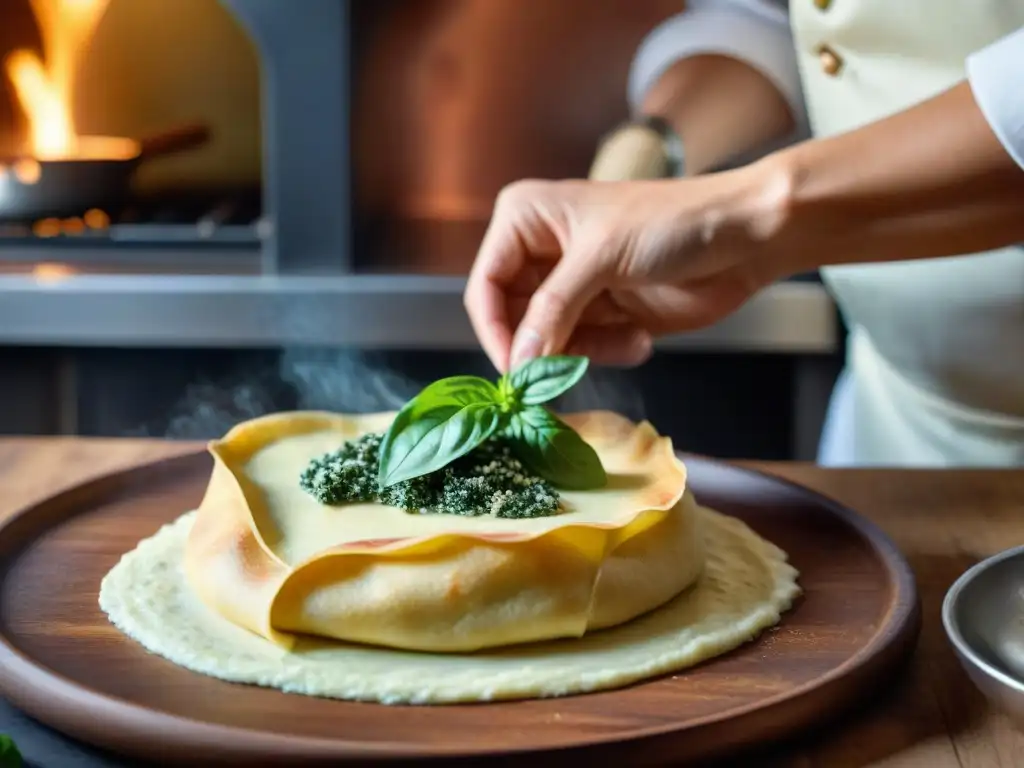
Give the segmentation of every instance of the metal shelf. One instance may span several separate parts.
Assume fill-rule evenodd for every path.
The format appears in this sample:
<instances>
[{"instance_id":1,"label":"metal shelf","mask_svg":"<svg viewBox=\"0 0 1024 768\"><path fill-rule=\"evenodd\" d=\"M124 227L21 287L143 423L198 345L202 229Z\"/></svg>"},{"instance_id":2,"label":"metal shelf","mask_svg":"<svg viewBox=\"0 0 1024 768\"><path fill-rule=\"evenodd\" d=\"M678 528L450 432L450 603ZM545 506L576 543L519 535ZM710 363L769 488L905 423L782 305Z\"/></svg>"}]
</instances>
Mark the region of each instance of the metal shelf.
<instances>
[{"instance_id":1,"label":"metal shelf","mask_svg":"<svg viewBox=\"0 0 1024 768\"><path fill-rule=\"evenodd\" d=\"M303 276L233 275L154 275L96 274L46 278L25 274L0 274L0 343L26 345L172 347L271 347L295 345L399 349L479 349L461 301L465 280L458 277L394 275ZM832 300L820 284L784 282L765 289L738 312L706 330L661 340L659 349L804 354L830 354L837 350L837 316Z\"/></svg>"}]
</instances>

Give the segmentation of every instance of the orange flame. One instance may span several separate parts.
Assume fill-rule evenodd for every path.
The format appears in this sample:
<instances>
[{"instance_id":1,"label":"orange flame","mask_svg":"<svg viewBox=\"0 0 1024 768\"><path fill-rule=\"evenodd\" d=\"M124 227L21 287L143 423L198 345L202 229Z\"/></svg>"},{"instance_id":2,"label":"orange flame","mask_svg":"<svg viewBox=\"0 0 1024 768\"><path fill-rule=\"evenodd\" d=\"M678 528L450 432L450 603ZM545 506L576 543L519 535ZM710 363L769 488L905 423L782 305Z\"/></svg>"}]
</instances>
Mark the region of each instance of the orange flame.
<instances>
[{"instance_id":1,"label":"orange flame","mask_svg":"<svg viewBox=\"0 0 1024 768\"><path fill-rule=\"evenodd\" d=\"M10 53L4 62L4 70L12 83L19 102L28 120L32 155L39 160L55 160L97 155L112 157L133 156L135 148L134 143L127 140L112 140L99 137L82 137L77 134L71 109L76 69L110 0L31 0L31 7L40 31L44 60L31 50L20 49Z\"/></svg>"}]
</instances>

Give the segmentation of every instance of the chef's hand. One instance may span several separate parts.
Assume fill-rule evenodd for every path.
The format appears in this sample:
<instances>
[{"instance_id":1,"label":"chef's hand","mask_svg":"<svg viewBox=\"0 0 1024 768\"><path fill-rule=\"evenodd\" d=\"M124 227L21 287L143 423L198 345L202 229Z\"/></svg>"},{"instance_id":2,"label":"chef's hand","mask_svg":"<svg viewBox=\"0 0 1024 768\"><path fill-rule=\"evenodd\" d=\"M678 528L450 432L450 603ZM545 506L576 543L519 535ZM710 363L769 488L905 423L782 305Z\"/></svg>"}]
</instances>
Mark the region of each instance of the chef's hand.
<instances>
[{"instance_id":1,"label":"chef's hand","mask_svg":"<svg viewBox=\"0 0 1024 768\"><path fill-rule=\"evenodd\" d=\"M741 170L690 179L624 182L526 181L513 184L500 193L491 223L469 279L464 301L474 329L493 364L503 371L535 356L560 353L586 355L598 364L634 366L650 356L653 337L709 325L737 308L757 290L774 279L778 270L758 256L756 222L760 210L771 211L762 184L747 184L747 170ZM753 197L746 190L760 190Z\"/></svg>"},{"instance_id":2,"label":"chef's hand","mask_svg":"<svg viewBox=\"0 0 1024 768\"><path fill-rule=\"evenodd\" d=\"M591 356L596 363L637 364L649 354L652 336L706 326L740 306L755 290L783 276L825 265L924 259L979 252L1021 242L1024 237L1024 173L994 133L974 99L970 84L965 82L910 109L840 135L803 142L737 170L686 179L648 182L517 182L502 193L469 281L465 299L472 323L488 355L501 371L524 358L567 351Z\"/></svg>"}]
</instances>

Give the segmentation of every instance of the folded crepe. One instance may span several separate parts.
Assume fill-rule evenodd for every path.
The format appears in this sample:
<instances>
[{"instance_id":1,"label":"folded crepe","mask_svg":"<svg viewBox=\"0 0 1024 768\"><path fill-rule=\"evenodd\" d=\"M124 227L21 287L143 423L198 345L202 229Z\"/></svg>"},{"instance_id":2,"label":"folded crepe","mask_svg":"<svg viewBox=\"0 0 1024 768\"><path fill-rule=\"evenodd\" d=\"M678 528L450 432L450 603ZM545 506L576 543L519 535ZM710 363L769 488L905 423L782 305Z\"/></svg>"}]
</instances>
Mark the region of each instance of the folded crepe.
<instances>
[{"instance_id":1,"label":"folded crepe","mask_svg":"<svg viewBox=\"0 0 1024 768\"><path fill-rule=\"evenodd\" d=\"M282 413L245 422L208 446L215 466L186 543L185 570L192 588L206 605L232 622L287 648L302 634L352 642L431 652L458 652L581 635L588 631L622 624L665 603L696 581L704 565L704 545L697 505L686 487L686 473L668 438L661 437L648 422L636 424L611 412L593 411L563 417L597 451L608 474L607 486L591 491L559 491L565 511L553 516L523 519L410 513L374 502L324 506L299 487L299 476L309 461L369 432L385 432L396 414L345 415L317 412Z\"/></svg>"}]
</instances>

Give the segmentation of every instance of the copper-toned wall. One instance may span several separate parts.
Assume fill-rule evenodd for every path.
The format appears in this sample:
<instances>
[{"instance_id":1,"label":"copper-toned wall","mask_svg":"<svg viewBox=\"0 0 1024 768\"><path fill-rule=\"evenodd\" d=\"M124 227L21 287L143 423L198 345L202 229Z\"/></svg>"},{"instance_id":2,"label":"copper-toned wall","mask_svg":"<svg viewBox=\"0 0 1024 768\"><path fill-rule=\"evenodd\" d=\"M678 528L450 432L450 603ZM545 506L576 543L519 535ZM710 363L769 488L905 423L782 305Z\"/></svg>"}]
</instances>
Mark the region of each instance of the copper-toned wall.
<instances>
[{"instance_id":1,"label":"copper-toned wall","mask_svg":"<svg viewBox=\"0 0 1024 768\"><path fill-rule=\"evenodd\" d=\"M355 3L358 45L356 59L353 139L359 207L362 213L413 218L480 219L487 217L498 189L514 179L533 176L551 178L585 176L600 136L627 116L626 83L630 63L643 36L665 18L683 9L679 0L394 0L383 3Z\"/></svg>"}]
</instances>

